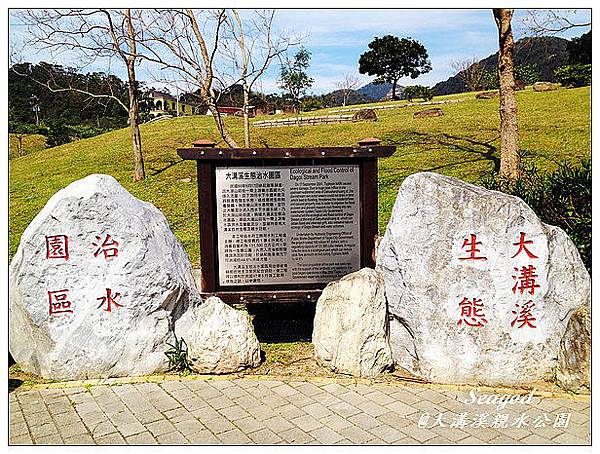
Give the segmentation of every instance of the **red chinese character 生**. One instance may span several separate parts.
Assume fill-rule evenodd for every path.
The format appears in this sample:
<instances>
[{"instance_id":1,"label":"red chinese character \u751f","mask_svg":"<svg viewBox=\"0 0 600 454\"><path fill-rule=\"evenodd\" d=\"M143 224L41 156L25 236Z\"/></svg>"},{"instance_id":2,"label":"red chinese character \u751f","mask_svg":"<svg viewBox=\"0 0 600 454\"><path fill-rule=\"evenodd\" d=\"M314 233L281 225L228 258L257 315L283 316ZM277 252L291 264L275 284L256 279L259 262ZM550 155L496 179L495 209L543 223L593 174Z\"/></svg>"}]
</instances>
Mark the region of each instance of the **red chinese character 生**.
<instances>
[{"instance_id":1,"label":"red chinese character \u751f","mask_svg":"<svg viewBox=\"0 0 600 454\"><path fill-rule=\"evenodd\" d=\"M69 260L68 238L66 235L55 235L51 236L46 236L47 259L62 259Z\"/></svg>"},{"instance_id":2,"label":"red chinese character \u751f","mask_svg":"<svg viewBox=\"0 0 600 454\"><path fill-rule=\"evenodd\" d=\"M461 249L469 248L465 250L469 255L465 257L459 257L459 260L487 260L487 258L483 256L476 255L482 251L476 246L483 244L477 240L476 234L470 234L470 239L465 238Z\"/></svg>"},{"instance_id":3,"label":"red chinese character \u751f","mask_svg":"<svg viewBox=\"0 0 600 454\"><path fill-rule=\"evenodd\" d=\"M517 310L513 310L512 313L517 317L511 322L511 327L517 323L521 324L516 328L521 328L527 326L533 328L537 327L532 323L536 321L536 317L531 313L535 307L535 303L529 301L521 305L515 303Z\"/></svg>"},{"instance_id":4,"label":"red chinese character \u751f","mask_svg":"<svg viewBox=\"0 0 600 454\"><path fill-rule=\"evenodd\" d=\"M473 298L470 302L465 296L462 301L458 304L461 310L461 319L457 322L460 326L463 322L467 325L473 327L482 327L488 322L483 311L484 306L480 299Z\"/></svg>"},{"instance_id":5,"label":"red chinese character \u751f","mask_svg":"<svg viewBox=\"0 0 600 454\"><path fill-rule=\"evenodd\" d=\"M520 238L518 243L513 243L514 246L518 246L519 248L517 252L511 257L513 258L517 257L522 251L526 251L525 252L528 256L528 257L533 259L538 257L533 254L527 247L528 244L533 244L533 240L525 240L526 233L524 232L520 232Z\"/></svg>"},{"instance_id":6,"label":"red chinese character \u751f","mask_svg":"<svg viewBox=\"0 0 600 454\"><path fill-rule=\"evenodd\" d=\"M512 277L517 281L512 289L513 293L516 293L517 289L518 289L521 295L527 290L533 296L535 292L535 289L540 287L536 282L536 278L539 276L535 273L536 267L532 265L524 266L519 269L515 267L514 270L519 274Z\"/></svg>"},{"instance_id":7,"label":"red chinese character \u751f","mask_svg":"<svg viewBox=\"0 0 600 454\"><path fill-rule=\"evenodd\" d=\"M66 313L72 313L71 303L68 299L68 295L66 294L70 291L67 289L62 289L64 290L48 291L49 305L49 313L50 315Z\"/></svg>"},{"instance_id":8,"label":"red chinese character \u751f","mask_svg":"<svg viewBox=\"0 0 600 454\"><path fill-rule=\"evenodd\" d=\"M101 236L96 236L96 241L91 244L97 248L94 253L95 258L102 252L104 255L105 259L109 259L118 255L118 248L119 243L112 239L108 233L104 240L100 243L102 239Z\"/></svg>"},{"instance_id":9,"label":"red chinese character \u751f","mask_svg":"<svg viewBox=\"0 0 600 454\"><path fill-rule=\"evenodd\" d=\"M115 308L120 307L124 307L118 303L114 300L119 297L121 294L117 292L113 296L111 288L106 288L106 296L99 297L97 300L101 300L100 306L99 304L97 308L99 308L105 304L108 306L102 310L111 312L114 304Z\"/></svg>"}]
</instances>

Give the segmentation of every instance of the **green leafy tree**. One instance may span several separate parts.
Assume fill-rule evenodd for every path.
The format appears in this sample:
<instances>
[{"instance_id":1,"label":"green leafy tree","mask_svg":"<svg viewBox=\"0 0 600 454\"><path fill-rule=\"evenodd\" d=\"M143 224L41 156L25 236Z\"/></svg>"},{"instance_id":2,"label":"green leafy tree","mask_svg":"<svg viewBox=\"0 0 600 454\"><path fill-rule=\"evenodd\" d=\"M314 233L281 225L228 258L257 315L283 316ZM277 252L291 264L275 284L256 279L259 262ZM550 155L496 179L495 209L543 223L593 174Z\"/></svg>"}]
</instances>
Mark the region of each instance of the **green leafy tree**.
<instances>
[{"instance_id":1,"label":"green leafy tree","mask_svg":"<svg viewBox=\"0 0 600 454\"><path fill-rule=\"evenodd\" d=\"M386 35L380 38L376 37L368 46L370 50L362 54L359 59L359 73L378 77L374 80L374 84L392 83L392 99L397 100L396 89L399 79L407 76L415 80L420 75L428 72L432 69L426 48L419 42L410 38L400 38L390 35Z\"/></svg>"},{"instance_id":2,"label":"green leafy tree","mask_svg":"<svg viewBox=\"0 0 600 454\"><path fill-rule=\"evenodd\" d=\"M592 64L592 32L590 31L578 37L571 39L567 44L567 49L569 53L569 62L571 65L582 64Z\"/></svg>"},{"instance_id":3,"label":"green leafy tree","mask_svg":"<svg viewBox=\"0 0 600 454\"><path fill-rule=\"evenodd\" d=\"M295 111L298 112L300 105L300 99L305 93L307 89L311 87L314 81L306 72L310 65L311 53L302 47L296 54L292 60L288 60L281 67L279 82L279 87L287 92L294 106Z\"/></svg>"}]
</instances>

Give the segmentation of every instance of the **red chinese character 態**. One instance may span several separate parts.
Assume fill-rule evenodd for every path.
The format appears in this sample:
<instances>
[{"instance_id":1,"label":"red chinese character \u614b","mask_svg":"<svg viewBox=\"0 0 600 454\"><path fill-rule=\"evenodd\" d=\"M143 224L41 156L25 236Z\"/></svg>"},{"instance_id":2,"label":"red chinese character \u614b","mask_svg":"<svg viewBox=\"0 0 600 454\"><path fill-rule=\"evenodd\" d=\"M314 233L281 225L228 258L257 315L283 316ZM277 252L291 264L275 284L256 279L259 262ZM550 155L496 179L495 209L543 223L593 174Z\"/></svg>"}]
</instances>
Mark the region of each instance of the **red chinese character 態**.
<instances>
[{"instance_id":1,"label":"red chinese character \u614b","mask_svg":"<svg viewBox=\"0 0 600 454\"><path fill-rule=\"evenodd\" d=\"M48 291L49 305L49 314L51 315L65 313L72 313L71 303L68 299L68 295L66 294L70 291L67 289L61 289L63 290Z\"/></svg>"},{"instance_id":2,"label":"red chinese character \u614b","mask_svg":"<svg viewBox=\"0 0 600 454\"><path fill-rule=\"evenodd\" d=\"M517 323L521 324L516 328L521 328L527 326L533 328L537 328L533 323L537 318L531 313L535 307L535 305L532 301L528 301L522 305L515 304L517 310L513 310L512 312L517 317L512 321L511 326L513 326Z\"/></svg>"},{"instance_id":3,"label":"red chinese character \u614b","mask_svg":"<svg viewBox=\"0 0 600 454\"><path fill-rule=\"evenodd\" d=\"M118 303L114 300L119 297L121 294L117 292L113 296L111 288L106 288L106 296L98 297L97 300L101 300L100 306L99 304L97 308L99 308L105 304L108 306L103 310L108 312L112 312L112 304L116 307L124 307Z\"/></svg>"},{"instance_id":4,"label":"red chinese character \u614b","mask_svg":"<svg viewBox=\"0 0 600 454\"><path fill-rule=\"evenodd\" d=\"M513 275L513 279L517 281L512 289L513 293L516 293L517 288L521 294L528 290L531 295L534 295L535 289L541 287L536 283L537 273L535 275L536 267L532 265L524 266L519 269L515 267L514 269L519 275Z\"/></svg>"},{"instance_id":5,"label":"red chinese character \u614b","mask_svg":"<svg viewBox=\"0 0 600 454\"><path fill-rule=\"evenodd\" d=\"M118 255L118 248L119 243L112 239L108 233L104 239L101 244L100 241L102 240L101 236L96 236L96 241L98 242L93 242L92 245L98 247L94 253L95 258L102 252L105 258L106 259L114 257Z\"/></svg>"},{"instance_id":6,"label":"red chinese character \u614b","mask_svg":"<svg viewBox=\"0 0 600 454\"><path fill-rule=\"evenodd\" d=\"M69 260L68 238L66 235L54 235L50 236L46 236L47 259L62 259Z\"/></svg>"},{"instance_id":7,"label":"red chinese character \u614b","mask_svg":"<svg viewBox=\"0 0 600 454\"><path fill-rule=\"evenodd\" d=\"M469 255L465 257L459 257L459 260L487 260L486 256L478 256L477 253L481 252L477 246L483 244L477 240L476 234L470 234L470 239L465 238L461 249L469 248L466 251Z\"/></svg>"},{"instance_id":8,"label":"red chinese character \u614b","mask_svg":"<svg viewBox=\"0 0 600 454\"><path fill-rule=\"evenodd\" d=\"M484 306L480 299L473 298L470 302L465 296L459 304L461 311L461 318L458 322L458 325L460 325L464 322L466 325L474 327L482 327L488 322L483 311Z\"/></svg>"},{"instance_id":9,"label":"red chinese character \u614b","mask_svg":"<svg viewBox=\"0 0 600 454\"><path fill-rule=\"evenodd\" d=\"M527 254L529 258L539 258L533 254L527 247L528 244L533 244L533 240L525 240L526 233L524 232L520 232L520 238L518 243L513 243L514 246L519 246L519 248L517 252L511 257L514 258L517 256L523 251Z\"/></svg>"}]
</instances>

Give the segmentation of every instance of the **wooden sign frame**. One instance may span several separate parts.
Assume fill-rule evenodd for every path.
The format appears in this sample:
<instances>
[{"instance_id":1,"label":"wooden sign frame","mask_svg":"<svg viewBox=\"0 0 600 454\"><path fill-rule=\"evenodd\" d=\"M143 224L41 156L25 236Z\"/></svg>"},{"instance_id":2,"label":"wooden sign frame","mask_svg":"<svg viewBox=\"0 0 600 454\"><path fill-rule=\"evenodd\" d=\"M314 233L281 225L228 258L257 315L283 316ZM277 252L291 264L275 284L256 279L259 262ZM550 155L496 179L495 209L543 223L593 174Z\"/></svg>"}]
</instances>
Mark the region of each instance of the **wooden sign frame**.
<instances>
[{"instance_id":1,"label":"wooden sign frame","mask_svg":"<svg viewBox=\"0 0 600 454\"><path fill-rule=\"evenodd\" d=\"M225 303L232 304L283 302L316 302L327 281L320 284L275 284L271 285L223 286L219 284L218 273L219 266L218 253L216 190L216 166L237 167L266 166L324 165L328 164L345 165L351 164L359 166L360 222L360 267L374 267L374 252L378 226L377 158L391 156L396 150L396 146L380 146L378 139L364 140L355 147L281 148L214 148L214 141L196 141L193 148L178 148L177 153L183 160L195 160L197 164L201 265L201 292L203 296L219 296Z\"/></svg>"}]
</instances>

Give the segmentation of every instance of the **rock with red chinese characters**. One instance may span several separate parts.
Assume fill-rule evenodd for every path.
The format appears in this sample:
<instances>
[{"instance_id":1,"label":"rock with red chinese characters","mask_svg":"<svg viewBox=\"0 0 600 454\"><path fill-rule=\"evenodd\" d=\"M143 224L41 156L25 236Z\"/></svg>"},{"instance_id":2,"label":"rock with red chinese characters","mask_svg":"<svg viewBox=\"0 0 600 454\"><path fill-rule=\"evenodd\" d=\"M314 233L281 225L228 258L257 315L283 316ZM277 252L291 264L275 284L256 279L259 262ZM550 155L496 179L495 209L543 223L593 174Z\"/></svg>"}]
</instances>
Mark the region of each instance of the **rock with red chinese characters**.
<instances>
[{"instance_id":1,"label":"rock with red chinese characters","mask_svg":"<svg viewBox=\"0 0 600 454\"><path fill-rule=\"evenodd\" d=\"M436 382L457 383L516 384L553 378L561 341L571 310L590 303L590 279L574 244L561 229L542 223L531 209L519 198L465 183L456 179L432 173L419 173L408 177L400 188L387 229L379 247L377 267L384 278L390 316L391 346L395 364L414 374Z\"/></svg>"},{"instance_id":2,"label":"rock with red chinese characters","mask_svg":"<svg viewBox=\"0 0 600 454\"><path fill-rule=\"evenodd\" d=\"M257 367L260 363L260 345L254 332L252 322L247 312L235 309L225 304L217 297L210 297L199 305L186 312L177 322L175 328L177 336L185 340L188 350L188 358L191 368L197 373L220 374L232 373L248 368Z\"/></svg>"},{"instance_id":3,"label":"rock with red chinese characters","mask_svg":"<svg viewBox=\"0 0 600 454\"><path fill-rule=\"evenodd\" d=\"M9 326L9 350L23 370L51 379L78 379L147 374L163 370L168 364L165 352L173 338L173 324L188 305L199 300L189 260L182 246L171 231L165 218L157 208L132 196L112 177L105 175L91 175L71 184L54 195L26 229L10 267Z\"/></svg>"},{"instance_id":4,"label":"rock with red chinese characters","mask_svg":"<svg viewBox=\"0 0 600 454\"><path fill-rule=\"evenodd\" d=\"M560 386L568 390L578 391L582 388L591 389L591 310L589 306L582 306L574 311L571 315L564 335L561 341L560 350L556 374L557 381Z\"/></svg>"},{"instance_id":5,"label":"rock with red chinese characters","mask_svg":"<svg viewBox=\"0 0 600 454\"><path fill-rule=\"evenodd\" d=\"M385 292L381 275L373 269L364 268L327 285L317 302L312 339L315 357L318 363L336 372L348 374L359 377L372 377L392 368L392 360L389 342Z\"/></svg>"}]
</instances>

